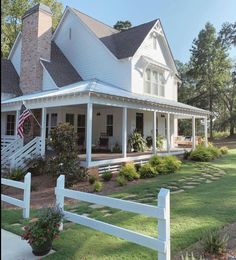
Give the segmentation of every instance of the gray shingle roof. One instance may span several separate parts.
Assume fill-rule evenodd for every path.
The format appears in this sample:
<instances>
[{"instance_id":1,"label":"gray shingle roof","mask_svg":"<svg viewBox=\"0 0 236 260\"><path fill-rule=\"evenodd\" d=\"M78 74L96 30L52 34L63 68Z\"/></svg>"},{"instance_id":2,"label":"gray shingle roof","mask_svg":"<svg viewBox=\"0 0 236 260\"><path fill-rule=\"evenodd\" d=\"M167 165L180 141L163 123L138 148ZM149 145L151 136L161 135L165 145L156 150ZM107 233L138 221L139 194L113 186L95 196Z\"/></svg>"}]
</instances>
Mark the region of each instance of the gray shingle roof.
<instances>
[{"instance_id":1,"label":"gray shingle roof","mask_svg":"<svg viewBox=\"0 0 236 260\"><path fill-rule=\"evenodd\" d=\"M156 22L158 20L154 20L150 22L136 26L121 32L81 12L73 8L73 10L76 14L104 44L118 59L128 58L133 56L149 32Z\"/></svg>"},{"instance_id":2,"label":"gray shingle roof","mask_svg":"<svg viewBox=\"0 0 236 260\"><path fill-rule=\"evenodd\" d=\"M22 92L19 86L19 77L11 61L7 59L1 59L1 93L7 93L14 94L17 96L22 95Z\"/></svg>"},{"instance_id":3,"label":"gray shingle roof","mask_svg":"<svg viewBox=\"0 0 236 260\"><path fill-rule=\"evenodd\" d=\"M49 62L42 60L42 62L54 81L58 87L61 87L81 81L82 79L81 77L75 69L67 59L57 45L52 40L51 47L51 61Z\"/></svg>"}]
</instances>

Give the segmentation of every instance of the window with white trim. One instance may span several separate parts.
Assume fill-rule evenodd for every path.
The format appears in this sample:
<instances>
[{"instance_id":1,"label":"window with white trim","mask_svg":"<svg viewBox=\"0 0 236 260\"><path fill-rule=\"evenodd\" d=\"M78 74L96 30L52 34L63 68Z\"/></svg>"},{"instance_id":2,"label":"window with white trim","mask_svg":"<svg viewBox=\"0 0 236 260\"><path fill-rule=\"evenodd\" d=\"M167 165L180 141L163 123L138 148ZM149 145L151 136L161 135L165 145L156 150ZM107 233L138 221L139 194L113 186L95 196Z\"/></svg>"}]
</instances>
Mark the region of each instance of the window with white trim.
<instances>
[{"instance_id":1,"label":"window with white trim","mask_svg":"<svg viewBox=\"0 0 236 260\"><path fill-rule=\"evenodd\" d=\"M144 76L144 93L164 97L165 95L165 83L164 72L162 72L156 69L147 68L145 71Z\"/></svg>"}]
</instances>

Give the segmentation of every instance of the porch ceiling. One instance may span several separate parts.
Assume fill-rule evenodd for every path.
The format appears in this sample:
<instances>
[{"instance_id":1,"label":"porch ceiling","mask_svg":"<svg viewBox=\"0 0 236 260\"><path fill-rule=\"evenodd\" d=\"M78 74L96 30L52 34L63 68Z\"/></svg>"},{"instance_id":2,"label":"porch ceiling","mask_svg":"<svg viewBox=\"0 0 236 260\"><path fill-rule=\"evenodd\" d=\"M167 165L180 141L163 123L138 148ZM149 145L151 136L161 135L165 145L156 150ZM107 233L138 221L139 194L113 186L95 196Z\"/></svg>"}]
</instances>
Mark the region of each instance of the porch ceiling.
<instances>
[{"instance_id":1,"label":"porch ceiling","mask_svg":"<svg viewBox=\"0 0 236 260\"><path fill-rule=\"evenodd\" d=\"M109 105L114 106L120 102L118 106L130 107L131 102L133 107L143 109L147 108L150 110L159 110L162 112L174 112L176 109L176 113L184 113L187 115L206 116L211 113L208 111L191 106L172 100L150 96L143 95L130 92L123 89L112 86L106 83L95 80L90 81L84 81L57 89L26 95L2 101L2 105L3 111L9 111L6 109L15 106L20 107L23 101L24 102L29 105L29 108L35 108L50 107L71 105L86 104L91 101L90 97L93 96L97 98L102 98L110 101L103 104L104 105ZM112 103L112 100L116 100L115 104Z\"/></svg>"}]
</instances>

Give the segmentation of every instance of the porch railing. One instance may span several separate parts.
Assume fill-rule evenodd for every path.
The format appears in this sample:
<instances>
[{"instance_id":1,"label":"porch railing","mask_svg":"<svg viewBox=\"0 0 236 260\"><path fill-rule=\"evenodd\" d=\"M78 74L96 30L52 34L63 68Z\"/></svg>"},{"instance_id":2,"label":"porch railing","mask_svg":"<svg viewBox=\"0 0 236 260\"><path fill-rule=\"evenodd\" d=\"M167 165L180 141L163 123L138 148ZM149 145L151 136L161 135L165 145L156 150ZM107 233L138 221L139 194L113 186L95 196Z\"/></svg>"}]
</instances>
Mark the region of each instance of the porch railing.
<instances>
[{"instance_id":1,"label":"porch railing","mask_svg":"<svg viewBox=\"0 0 236 260\"><path fill-rule=\"evenodd\" d=\"M6 146L2 149L1 154L1 163L3 168L8 167L9 167L10 164L9 157L19 150L23 147L23 140L19 137L18 137L13 141L11 142Z\"/></svg>"},{"instance_id":2,"label":"porch railing","mask_svg":"<svg viewBox=\"0 0 236 260\"><path fill-rule=\"evenodd\" d=\"M17 168L24 169L26 169L32 159L39 157L41 154L41 137L36 137L20 149L9 158L10 162L10 170Z\"/></svg>"},{"instance_id":3,"label":"porch railing","mask_svg":"<svg viewBox=\"0 0 236 260\"><path fill-rule=\"evenodd\" d=\"M3 149L17 139L18 137L14 135L1 135L1 150Z\"/></svg>"}]
</instances>

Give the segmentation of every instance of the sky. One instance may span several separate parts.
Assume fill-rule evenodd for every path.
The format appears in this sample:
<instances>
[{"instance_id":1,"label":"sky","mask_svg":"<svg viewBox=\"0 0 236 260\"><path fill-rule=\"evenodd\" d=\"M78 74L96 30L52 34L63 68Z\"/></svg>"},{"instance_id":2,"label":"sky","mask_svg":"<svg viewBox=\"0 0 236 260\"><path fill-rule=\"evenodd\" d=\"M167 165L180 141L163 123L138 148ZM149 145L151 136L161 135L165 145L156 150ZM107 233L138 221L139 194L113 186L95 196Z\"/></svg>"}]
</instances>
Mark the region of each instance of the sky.
<instances>
[{"instance_id":1,"label":"sky","mask_svg":"<svg viewBox=\"0 0 236 260\"><path fill-rule=\"evenodd\" d=\"M194 37L196 39L200 30L204 28L205 25L208 21L213 24L218 32L224 22L236 22L236 0L60 0L64 6L71 6L111 26L112 26L119 20L128 20L135 26L155 19L160 18L166 35L174 57L182 62L188 62L190 55L190 51ZM230 52L230 56L234 59L236 59L236 48L233 48Z\"/></svg>"}]
</instances>

